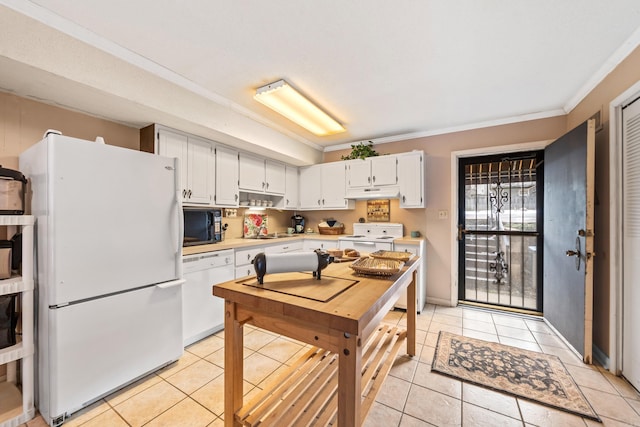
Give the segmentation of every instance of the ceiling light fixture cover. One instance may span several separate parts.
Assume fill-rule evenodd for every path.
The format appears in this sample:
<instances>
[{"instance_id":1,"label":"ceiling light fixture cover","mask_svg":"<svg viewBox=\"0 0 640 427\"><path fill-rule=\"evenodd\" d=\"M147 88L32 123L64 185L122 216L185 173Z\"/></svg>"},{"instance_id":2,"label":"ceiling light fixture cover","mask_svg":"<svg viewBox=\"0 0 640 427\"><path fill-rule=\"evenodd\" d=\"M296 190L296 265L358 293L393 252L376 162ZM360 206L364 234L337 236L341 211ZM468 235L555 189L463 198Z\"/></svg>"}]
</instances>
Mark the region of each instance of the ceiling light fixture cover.
<instances>
[{"instance_id":1,"label":"ceiling light fixture cover","mask_svg":"<svg viewBox=\"0 0 640 427\"><path fill-rule=\"evenodd\" d=\"M284 80L280 80L268 85L258 88L254 97L257 101L270 108L311 132L319 136L324 136L344 132L346 129L339 123L306 98Z\"/></svg>"}]
</instances>

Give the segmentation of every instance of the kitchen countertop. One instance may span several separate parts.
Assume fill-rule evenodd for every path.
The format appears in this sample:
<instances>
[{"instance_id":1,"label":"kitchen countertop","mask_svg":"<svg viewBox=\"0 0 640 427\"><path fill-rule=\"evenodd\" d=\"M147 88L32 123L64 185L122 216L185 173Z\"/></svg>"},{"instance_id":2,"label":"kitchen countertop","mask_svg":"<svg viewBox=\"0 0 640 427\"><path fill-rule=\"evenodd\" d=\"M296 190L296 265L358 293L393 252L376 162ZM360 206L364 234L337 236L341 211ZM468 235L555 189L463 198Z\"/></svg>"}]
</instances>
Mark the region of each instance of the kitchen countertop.
<instances>
[{"instance_id":1,"label":"kitchen countertop","mask_svg":"<svg viewBox=\"0 0 640 427\"><path fill-rule=\"evenodd\" d=\"M348 235L327 235L316 233L307 233L303 234L295 234L290 237L274 239L256 239L234 238L228 238L221 242L213 244L183 247L182 254L189 255L228 249L234 249L265 245L272 245L294 241L303 241L304 239L323 240L335 240L337 245L338 238ZM425 240L425 237L413 238L407 236L392 240L396 243L419 245L421 241Z\"/></svg>"}]
</instances>

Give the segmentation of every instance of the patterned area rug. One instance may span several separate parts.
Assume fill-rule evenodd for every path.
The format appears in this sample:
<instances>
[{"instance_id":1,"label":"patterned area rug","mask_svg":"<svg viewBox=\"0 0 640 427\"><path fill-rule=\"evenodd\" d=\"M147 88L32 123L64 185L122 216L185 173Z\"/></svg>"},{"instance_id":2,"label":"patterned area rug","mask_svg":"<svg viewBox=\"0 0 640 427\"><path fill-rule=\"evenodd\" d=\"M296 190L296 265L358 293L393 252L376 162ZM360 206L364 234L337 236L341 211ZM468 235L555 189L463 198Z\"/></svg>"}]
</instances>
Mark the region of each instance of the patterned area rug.
<instances>
[{"instance_id":1,"label":"patterned area rug","mask_svg":"<svg viewBox=\"0 0 640 427\"><path fill-rule=\"evenodd\" d=\"M432 365L432 370L468 382L495 390L504 392L598 421L599 418L558 357L491 342L461 336L441 331Z\"/></svg>"}]
</instances>

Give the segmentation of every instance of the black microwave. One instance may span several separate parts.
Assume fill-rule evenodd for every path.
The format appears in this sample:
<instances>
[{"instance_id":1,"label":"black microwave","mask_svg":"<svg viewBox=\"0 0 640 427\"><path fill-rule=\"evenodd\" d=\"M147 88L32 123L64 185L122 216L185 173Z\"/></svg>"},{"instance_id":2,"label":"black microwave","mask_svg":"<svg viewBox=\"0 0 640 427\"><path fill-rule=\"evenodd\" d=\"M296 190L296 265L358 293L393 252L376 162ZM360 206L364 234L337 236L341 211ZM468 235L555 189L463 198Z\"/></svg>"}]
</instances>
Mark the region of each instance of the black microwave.
<instances>
[{"instance_id":1,"label":"black microwave","mask_svg":"<svg viewBox=\"0 0 640 427\"><path fill-rule=\"evenodd\" d=\"M221 228L222 214L221 209L197 208L183 207L184 225L184 231L183 246L190 246L216 243L222 240L222 232Z\"/></svg>"}]
</instances>

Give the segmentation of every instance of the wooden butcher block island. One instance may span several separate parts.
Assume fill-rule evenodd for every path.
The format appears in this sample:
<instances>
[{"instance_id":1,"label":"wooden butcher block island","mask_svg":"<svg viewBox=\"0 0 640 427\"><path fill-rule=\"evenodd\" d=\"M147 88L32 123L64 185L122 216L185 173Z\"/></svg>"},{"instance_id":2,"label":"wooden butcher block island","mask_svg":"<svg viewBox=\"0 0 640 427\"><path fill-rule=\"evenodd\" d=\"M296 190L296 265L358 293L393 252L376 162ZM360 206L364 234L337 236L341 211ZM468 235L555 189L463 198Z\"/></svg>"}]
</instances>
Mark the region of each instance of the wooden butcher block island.
<instances>
[{"instance_id":1,"label":"wooden butcher block island","mask_svg":"<svg viewBox=\"0 0 640 427\"><path fill-rule=\"evenodd\" d=\"M255 276L227 282L213 286L213 294L225 300L225 426L321 426L330 425L344 427L358 426L362 424L401 346L406 341L407 354L415 355L416 306L415 279L419 258L415 258L404 264L399 272L391 276L372 276L356 275L348 263L330 264L322 273L322 280L317 280L308 272L270 274L265 276L263 285L259 285ZM266 389L248 402L243 402L243 324L249 324L313 345L289 370ZM407 289L407 331L379 324L405 289Z\"/></svg>"}]
</instances>

